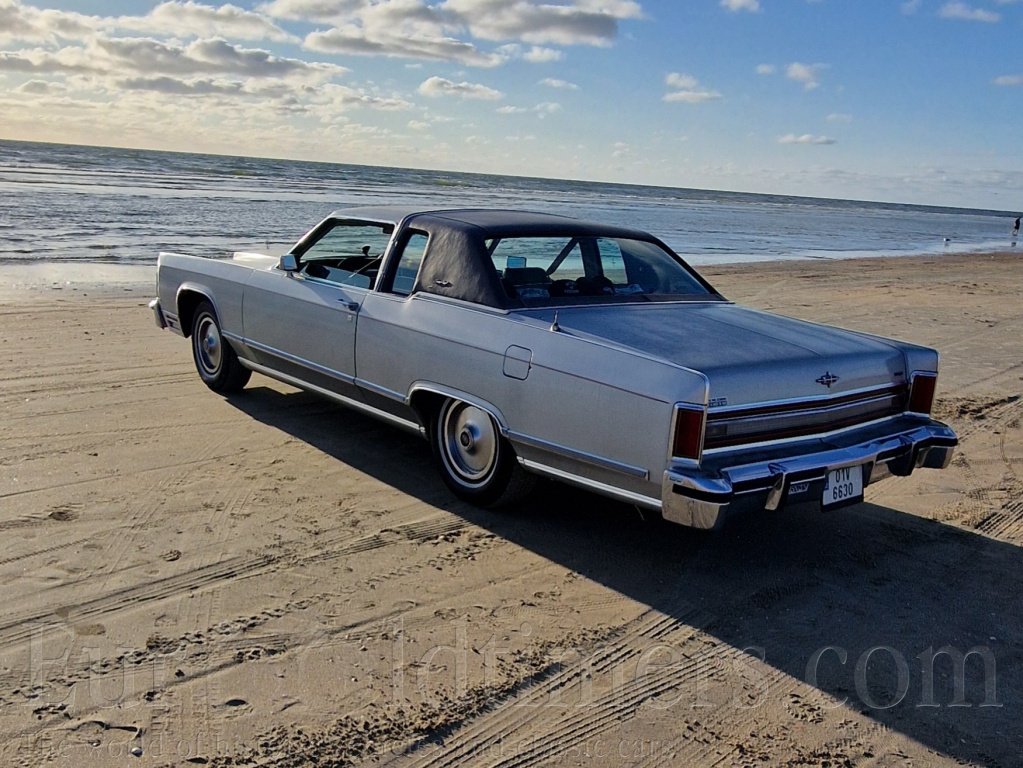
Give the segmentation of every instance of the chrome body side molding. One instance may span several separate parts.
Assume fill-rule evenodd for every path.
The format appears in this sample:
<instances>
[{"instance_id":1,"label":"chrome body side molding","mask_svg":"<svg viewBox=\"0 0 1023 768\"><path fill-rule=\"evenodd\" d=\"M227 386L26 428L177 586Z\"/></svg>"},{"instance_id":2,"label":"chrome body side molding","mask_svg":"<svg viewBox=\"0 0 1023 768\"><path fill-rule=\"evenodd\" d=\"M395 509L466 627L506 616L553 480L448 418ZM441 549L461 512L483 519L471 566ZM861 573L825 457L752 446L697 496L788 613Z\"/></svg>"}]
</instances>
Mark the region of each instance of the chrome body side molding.
<instances>
[{"instance_id":1,"label":"chrome body side molding","mask_svg":"<svg viewBox=\"0 0 1023 768\"><path fill-rule=\"evenodd\" d=\"M340 404L392 424L414 434L423 436L423 429L419 424L406 420L326 389L244 358L239 358L239 362L244 366L249 369L303 390L311 392L334 401Z\"/></svg>"},{"instance_id":2,"label":"chrome body side molding","mask_svg":"<svg viewBox=\"0 0 1023 768\"><path fill-rule=\"evenodd\" d=\"M513 444L518 443L524 444L534 448L556 454L565 458L592 465L599 468L617 472L645 480L649 478L649 471L644 468L592 454L580 451L561 445L509 430L505 435Z\"/></svg>"},{"instance_id":3,"label":"chrome body side molding","mask_svg":"<svg viewBox=\"0 0 1023 768\"><path fill-rule=\"evenodd\" d=\"M527 470L583 488L625 502L660 512L662 508L661 500L577 475L534 461L520 458L519 462Z\"/></svg>"}]
</instances>

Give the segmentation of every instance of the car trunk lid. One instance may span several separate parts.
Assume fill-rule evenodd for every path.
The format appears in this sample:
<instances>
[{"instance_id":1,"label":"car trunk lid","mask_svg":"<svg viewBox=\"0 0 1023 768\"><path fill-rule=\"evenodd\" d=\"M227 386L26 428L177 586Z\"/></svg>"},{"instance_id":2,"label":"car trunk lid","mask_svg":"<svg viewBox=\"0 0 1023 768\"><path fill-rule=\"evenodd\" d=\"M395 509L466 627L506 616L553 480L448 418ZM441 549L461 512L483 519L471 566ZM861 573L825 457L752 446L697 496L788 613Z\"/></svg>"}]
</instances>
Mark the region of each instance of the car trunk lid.
<instances>
[{"instance_id":1,"label":"car trunk lid","mask_svg":"<svg viewBox=\"0 0 1023 768\"><path fill-rule=\"evenodd\" d=\"M561 331L635 350L706 374L710 382L710 403L712 410L781 401L825 399L866 389L905 385L908 377L903 354L896 345L874 337L750 309L725 302L677 302L669 303L564 307L556 310ZM554 320L555 309L528 310L523 313L547 324Z\"/></svg>"}]
</instances>

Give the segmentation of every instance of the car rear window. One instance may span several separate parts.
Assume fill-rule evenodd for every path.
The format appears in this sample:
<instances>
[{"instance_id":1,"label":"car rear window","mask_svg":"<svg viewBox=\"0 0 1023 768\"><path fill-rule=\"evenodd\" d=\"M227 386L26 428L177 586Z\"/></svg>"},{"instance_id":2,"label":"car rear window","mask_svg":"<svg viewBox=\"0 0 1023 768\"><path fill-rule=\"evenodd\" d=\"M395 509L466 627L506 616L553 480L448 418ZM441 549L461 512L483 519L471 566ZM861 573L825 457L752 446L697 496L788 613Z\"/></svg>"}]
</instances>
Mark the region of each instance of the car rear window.
<instances>
[{"instance_id":1,"label":"car rear window","mask_svg":"<svg viewBox=\"0 0 1023 768\"><path fill-rule=\"evenodd\" d=\"M536 307L582 303L664 300L709 296L711 292L681 261L656 243L632 239L586 236L585 237L509 237L490 240L487 245L505 291L510 297L519 299L527 306Z\"/></svg>"}]
</instances>

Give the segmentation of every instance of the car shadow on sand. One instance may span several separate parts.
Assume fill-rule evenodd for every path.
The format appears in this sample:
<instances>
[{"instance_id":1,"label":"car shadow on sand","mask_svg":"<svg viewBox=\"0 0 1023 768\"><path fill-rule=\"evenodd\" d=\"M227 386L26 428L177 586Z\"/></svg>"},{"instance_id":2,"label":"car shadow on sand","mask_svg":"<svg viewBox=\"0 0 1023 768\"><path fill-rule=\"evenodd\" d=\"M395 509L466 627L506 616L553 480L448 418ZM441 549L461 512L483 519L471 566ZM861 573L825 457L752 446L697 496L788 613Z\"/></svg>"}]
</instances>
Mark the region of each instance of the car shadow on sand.
<instances>
[{"instance_id":1,"label":"car shadow on sand","mask_svg":"<svg viewBox=\"0 0 1023 768\"><path fill-rule=\"evenodd\" d=\"M701 629L735 649L753 649L767 664L794 678L810 682L808 668L815 669L817 687L880 723L952 758L988 765L1023 765L1023 685L1023 548L868 502L826 514L807 508L740 517L713 535L642 517L634 508L554 483L512 512L483 511L454 500L432 468L428 445L422 440L306 394L256 386L228 399L236 408L411 496L448 509L495 534L643 604L681 620L695 608L711 618ZM931 664L923 661L945 646L961 653L979 649L961 664L942 654ZM933 669L933 695L928 693L925 669Z\"/></svg>"}]
</instances>

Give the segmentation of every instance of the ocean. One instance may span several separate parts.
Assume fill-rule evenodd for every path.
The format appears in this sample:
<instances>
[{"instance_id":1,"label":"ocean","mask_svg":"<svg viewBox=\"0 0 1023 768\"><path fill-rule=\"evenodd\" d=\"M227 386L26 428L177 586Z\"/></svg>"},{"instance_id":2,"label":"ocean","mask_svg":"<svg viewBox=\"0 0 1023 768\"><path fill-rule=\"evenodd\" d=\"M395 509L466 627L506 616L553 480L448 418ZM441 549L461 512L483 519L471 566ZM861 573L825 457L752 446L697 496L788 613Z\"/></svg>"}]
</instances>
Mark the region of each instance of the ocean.
<instances>
[{"instance_id":1,"label":"ocean","mask_svg":"<svg viewBox=\"0 0 1023 768\"><path fill-rule=\"evenodd\" d=\"M496 207L546 211L650 230L695 265L790 259L816 259L1003 250L1014 246L1009 237L1016 213L590 182L67 145L0 141L0 265L63 262L152 265L162 249L217 257L252 248L284 250L333 209L370 204L408 204L425 208Z\"/></svg>"}]
</instances>

